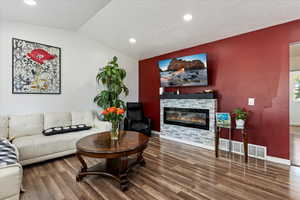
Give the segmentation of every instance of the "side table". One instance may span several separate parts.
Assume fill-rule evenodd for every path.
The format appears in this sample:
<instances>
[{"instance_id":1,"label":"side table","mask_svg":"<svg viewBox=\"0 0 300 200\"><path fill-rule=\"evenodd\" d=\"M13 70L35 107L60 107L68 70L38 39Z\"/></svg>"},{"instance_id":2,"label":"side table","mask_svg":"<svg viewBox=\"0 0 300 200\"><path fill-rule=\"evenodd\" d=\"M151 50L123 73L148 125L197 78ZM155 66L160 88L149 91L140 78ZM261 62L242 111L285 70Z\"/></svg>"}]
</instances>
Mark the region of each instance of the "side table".
<instances>
[{"instance_id":1,"label":"side table","mask_svg":"<svg viewBox=\"0 0 300 200\"><path fill-rule=\"evenodd\" d=\"M239 131L242 135L243 139L244 151L244 160L246 164L248 161L248 134L246 130L244 129L237 129L225 128L229 130L229 150L228 150L231 154L232 140L232 130L234 130ZM215 135L215 156L218 157L219 155L219 147L220 133L222 128L218 127L216 132Z\"/></svg>"}]
</instances>

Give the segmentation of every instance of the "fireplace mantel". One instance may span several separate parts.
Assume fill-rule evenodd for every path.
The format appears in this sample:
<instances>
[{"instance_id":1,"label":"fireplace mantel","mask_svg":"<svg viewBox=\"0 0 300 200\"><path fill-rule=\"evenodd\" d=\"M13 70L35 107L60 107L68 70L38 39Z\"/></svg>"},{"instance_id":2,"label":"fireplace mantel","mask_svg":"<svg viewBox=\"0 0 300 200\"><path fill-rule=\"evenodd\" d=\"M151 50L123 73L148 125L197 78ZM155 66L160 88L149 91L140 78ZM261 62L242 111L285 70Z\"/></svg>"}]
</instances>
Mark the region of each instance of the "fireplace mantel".
<instances>
[{"instance_id":1,"label":"fireplace mantel","mask_svg":"<svg viewBox=\"0 0 300 200\"><path fill-rule=\"evenodd\" d=\"M184 94L179 94L179 95L171 93L165 93L159 97L161 98L159 99L215 99L215 97L216 95L212 92L208 93L200 93Z\"/></svg>"}]
</instances>

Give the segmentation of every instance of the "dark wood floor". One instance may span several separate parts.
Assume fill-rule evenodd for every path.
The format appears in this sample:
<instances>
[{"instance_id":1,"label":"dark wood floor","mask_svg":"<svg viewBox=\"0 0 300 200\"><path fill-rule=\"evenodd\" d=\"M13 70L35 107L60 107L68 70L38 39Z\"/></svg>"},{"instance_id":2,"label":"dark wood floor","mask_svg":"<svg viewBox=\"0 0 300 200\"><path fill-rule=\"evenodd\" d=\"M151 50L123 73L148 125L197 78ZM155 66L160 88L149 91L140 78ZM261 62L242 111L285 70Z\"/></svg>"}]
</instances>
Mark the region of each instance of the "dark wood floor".
<instances>
[{"instance_id":1,"label":"dark wood floor","mask_svg":"<svg viewBox=\"0 0 300 200\"><path fill-rule=\"evenodd\" d=\"M217 159L214 156L214 152L199 148L170 141L160 139L156 137L151 139L149 146L145 153L146 166L138 168L129 176L130 183L129 190L123 193L118 188L117 183L110 179L95 176L86 177L82 182L78 183L74 180L80 165L75 156L71 156L30 166L24 168L24 186L27 192L22 195L22 200L58 200L62 199L81 200L121 200L123 199L128 200L132 199L137 200L166 200L170 199L179 200L193 200L197 199L206 200L244 200L248 199L259 200L277 200L300 199L300 168L290 167L254 159L250 159L249 164L244 164L241 156L234 155L231 159L225 152L221 153L221 157ZM94 164L99 161L90 159L88 164Z\"/></svg>"}]
</instances>

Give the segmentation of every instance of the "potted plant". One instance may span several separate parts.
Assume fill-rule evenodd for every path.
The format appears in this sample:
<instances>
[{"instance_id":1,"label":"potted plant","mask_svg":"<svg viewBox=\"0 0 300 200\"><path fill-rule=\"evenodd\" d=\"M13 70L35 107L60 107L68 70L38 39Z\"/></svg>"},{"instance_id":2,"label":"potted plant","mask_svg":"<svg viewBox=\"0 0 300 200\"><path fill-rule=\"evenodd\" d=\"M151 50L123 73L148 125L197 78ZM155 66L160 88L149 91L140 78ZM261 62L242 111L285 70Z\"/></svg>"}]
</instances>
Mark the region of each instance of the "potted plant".
<instances>
[{"instance_id":1,"label":"potted plant","mask_svg":"<svg viewBox=\"0 0 300 200\"><path fill-rule=\"evenodd\" d=\"M245 122L248 116L248 112L245 109L241 108L236 108L233 112L234 115L236 120L236 128L239 129L244 129L245 127Z\"/></svg>"},{"instance_id":2,"label":"potted plant","mask_svg":"<svg viewBox=\"0 0 300 200\"><path fill-rule=\"evenodd\" d=\"M100 92L94 99L94 102L100 107L104 109L101 113L103 114L104 120L108 121L112 123L111 138L115 140L118 138L118 132L119 124L123 117L125 107L125 103L119 98L123 93L126 97L129 93L128 89L124 83L124 80L126 76L126 72L124 69L120 68L117 62L118 60L115 55L112 60L108 62L108 64L102 68L101 68L96 77L97 82L103 85L105 89Z\"/></svg>"}]
</instances>

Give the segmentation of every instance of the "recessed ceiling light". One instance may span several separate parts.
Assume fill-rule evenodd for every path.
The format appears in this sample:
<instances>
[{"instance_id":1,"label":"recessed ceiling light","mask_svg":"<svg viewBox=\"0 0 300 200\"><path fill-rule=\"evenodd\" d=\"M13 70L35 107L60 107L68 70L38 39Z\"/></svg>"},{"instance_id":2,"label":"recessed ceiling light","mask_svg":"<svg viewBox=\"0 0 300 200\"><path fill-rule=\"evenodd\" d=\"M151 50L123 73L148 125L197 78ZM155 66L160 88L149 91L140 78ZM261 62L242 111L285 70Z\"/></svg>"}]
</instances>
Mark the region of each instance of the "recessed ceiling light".
<instances>
[{"instance_id":1,"label":"recessed ceiling light","mask_svg":"<svg viewBox=\"0 0 300 200\"><path fill-rule=\"evenodd\" d=\"M24 3L30 6L34 6L38 3L34 0L24 0Z\"/></svg>"},{"instance_id":2,"label":"recessed ceiling light","mask_svg":"<svg viewBox=\"0 0 300 200\"><path fill-rule=\"evenodd\" d=\"M134 38L130 38L129 41L131 44L135 44L136 43L136 39Z\"/></svg>"},{"instance_id":3,"label":"recessed ceiling light","mask_svg":"<svg viewBox=\"0 0 300 200\"><path fill-rule=\"evenodd\" d=\"M185 14L183 17L184 20L187 21L191 21L193 17L191 14Z\"/></svg>"}]
</instances>

